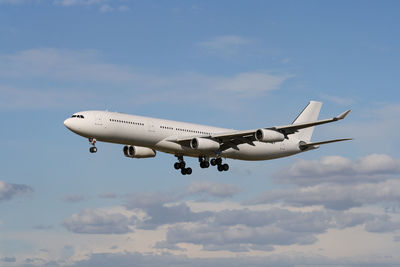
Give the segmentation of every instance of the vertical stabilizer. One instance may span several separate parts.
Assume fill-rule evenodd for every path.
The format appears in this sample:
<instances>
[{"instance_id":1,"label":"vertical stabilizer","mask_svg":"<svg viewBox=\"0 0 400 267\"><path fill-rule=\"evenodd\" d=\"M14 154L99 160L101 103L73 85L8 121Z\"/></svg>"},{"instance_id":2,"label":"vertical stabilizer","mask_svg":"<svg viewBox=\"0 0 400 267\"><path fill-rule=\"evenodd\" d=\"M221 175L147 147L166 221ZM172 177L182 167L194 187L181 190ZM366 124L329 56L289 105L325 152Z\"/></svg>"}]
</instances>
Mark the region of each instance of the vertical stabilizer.
<instances>
[{"instance_id":1,"label":"vertical stabilizer","mask_svg":"<svg viewBox=\"0 0 400 267\"><path fill-rule=\"evenodd\" d=\"M308 105L305 108L298 116L294 121L292 124L296 124L310 122L317 121L320 111L322 104L322 102L312 101L310 101ZM307 142L310 142L314 129L314 127L308 127L310 128L305 128L298 131L295 135L299 140Z\"/></svg>"}]
</instances>

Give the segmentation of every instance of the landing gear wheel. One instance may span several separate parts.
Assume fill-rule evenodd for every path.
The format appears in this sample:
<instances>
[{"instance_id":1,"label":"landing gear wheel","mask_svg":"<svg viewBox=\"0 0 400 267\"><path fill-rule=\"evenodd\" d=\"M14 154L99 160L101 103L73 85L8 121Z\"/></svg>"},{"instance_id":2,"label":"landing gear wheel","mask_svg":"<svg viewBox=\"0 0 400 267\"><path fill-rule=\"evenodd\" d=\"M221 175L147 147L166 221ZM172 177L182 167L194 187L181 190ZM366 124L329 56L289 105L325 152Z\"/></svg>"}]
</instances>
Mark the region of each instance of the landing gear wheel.
<instances>
[{"instance_id":1,"label":"landing gear wheel","mask_svg":"<svg viewBox=\"0 0 400 267\"><path fill-rule=\"evenodd\" d=\"M224 168L223 165L218 165L217 167L218 171L222 172L223 170L224 172Z\"/></svg>"},{"instance_id":2,"label":"landing gear wheel","mask_svg":"<svg viewBox=\"0 0 400 267\"><path fill-rule=\"evenodd\" d=\"M188 175L192 174L192 170L189 166L189 168L186 168L186 174Z\"/></svg>"},{"instance_id":3,"label":"landing gear wheel","mask_svg":"<svg viewBox=\"0 0 400 267\"><path fill-rule=\"evenodd\" d=\"M229 169L229 165L227 164L223 164L222 166L224 171L228 171Z\"/></svg>"},{"instance_id":4,"label":"landing gear wheel","mask_svg":"<svg viewBox=\"0 0 400 267\"><path fill-rule=\"evenodd\" d=\"M222 158L217 158L216 160L216 164L219 165L223 164L222 163Z\"/></svg>"},{"instance_id":5,"label":"landing gear wheel","mask_svg":"<svg viewBox=\"0 0 400 267\"><path fill-rule=\"evenodd\" d=\"M212 158L210 162L211 164L213 166L217 165L216 159L213 158L213 160Z\"/></svg>"},{"instance_id":6,"label":"landing gear wheel","mask_svg":"<svg viewBox=\"0 0 400 267\"><path fill-rule=\"evenodd\" d=\"M181 174L184 175L188 174L187 173L185 168L182 168L181 170Z\"/></svg>"},{"instance_id":7,"label":"landing gear wheel","mask_svg":"<svg viewBox=\"0 0 400 267\"><path fill-rule=\"evenodd\" d=\"M208 161L204 161L206 162L203 162L203 166L205 166L202 168L209 168L210 164Z\"/></svg>"},{"instance_id":8,"label":"landing gear wheel","mask_svg":"<svg viewBox=\"0 0 400 267\"><path fill-rule=\"evenodd\" d=\"M180 168L183 169L185 168L186 164L184 161L180 161L182 162L179 162Z\"/></svg>"},{"instance_id":9,"label":"landing gear wheel","mask_svg":"<svg viewBox=\"0 0 400 267\"><path fill-rule=\"evenodd\" d=\"M90 153L96 153L97 152L97 148L96 147L92 147L89 149Z\"/></svg>"},{"instance_id":10,"label":"landing gear wheel","mask_svg":"<svg viewBox=\"0 0 400 267\"><path fill-rule=\"evenodd\" d=\"M177 163L174 163L174 168L177 170L181 168L181 164L179 162L175 162Z\"/></svg>"}]
</instances>

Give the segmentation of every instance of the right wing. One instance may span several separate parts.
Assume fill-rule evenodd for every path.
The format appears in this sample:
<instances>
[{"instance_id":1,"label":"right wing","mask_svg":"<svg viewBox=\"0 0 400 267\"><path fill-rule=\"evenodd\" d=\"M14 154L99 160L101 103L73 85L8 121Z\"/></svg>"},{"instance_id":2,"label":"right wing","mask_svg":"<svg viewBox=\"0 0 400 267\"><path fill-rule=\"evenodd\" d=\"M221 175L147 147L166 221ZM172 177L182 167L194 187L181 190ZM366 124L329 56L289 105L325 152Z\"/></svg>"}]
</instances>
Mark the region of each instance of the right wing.
<instances>
[{"instance_id":1,"label":"right wing","mask_svg":"<svg viewBox=\"0 0 400 267\"><path fill-rule=\"evenodd\" d=\"M210 139L216 141L220 143L220 149L223 151L230 148L237 149L237 145L246 143L250 145L254 146L254 141L258 141L255 136L258 129L252 129L254 130L235 131L210 135L198 135L190 137L179 137L175 139L170 139L169 141L175 142L185 146L189 146L191 140L196 137ZM333 122L344 119L350 112L350 109L335 117L328 119L311 122L300 123L281 126L276 126L262 129L271 130L281 133L288 139L288 135L298 132L298 130L328 123ZM314 146L325 143L326 142L321 142L317 143L304 144L309 147ZM325 141L329 143L350 140L348 139L339 139L337 140Z\"/></svg>"}]
</instances>

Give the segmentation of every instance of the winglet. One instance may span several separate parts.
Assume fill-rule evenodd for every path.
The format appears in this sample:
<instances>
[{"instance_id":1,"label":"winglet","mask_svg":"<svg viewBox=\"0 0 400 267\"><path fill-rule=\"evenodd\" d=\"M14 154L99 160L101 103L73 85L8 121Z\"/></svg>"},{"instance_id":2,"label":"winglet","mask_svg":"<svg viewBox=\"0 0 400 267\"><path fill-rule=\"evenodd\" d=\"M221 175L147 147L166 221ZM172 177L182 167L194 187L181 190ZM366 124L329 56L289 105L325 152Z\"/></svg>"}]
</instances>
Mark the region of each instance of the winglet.
<instances>
[{"instance_id":1,"label":"winglet","mask_svg":"<svg viewBox=\"0 0 400 267\"><path fill-rule=\"evenodd\" d=\"M335 117L336 120L340 120L345 118L350 112L352 110L348 110L339 115Z\"/></svg>"}]
</instances>

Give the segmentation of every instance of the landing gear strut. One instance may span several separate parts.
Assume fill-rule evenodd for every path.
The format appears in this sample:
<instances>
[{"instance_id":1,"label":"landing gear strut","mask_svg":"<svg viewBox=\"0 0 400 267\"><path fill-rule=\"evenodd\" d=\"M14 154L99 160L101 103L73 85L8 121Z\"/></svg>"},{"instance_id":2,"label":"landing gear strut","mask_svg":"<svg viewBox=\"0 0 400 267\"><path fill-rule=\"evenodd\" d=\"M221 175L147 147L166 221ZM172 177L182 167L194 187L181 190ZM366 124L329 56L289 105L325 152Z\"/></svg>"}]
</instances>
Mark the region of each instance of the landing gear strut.
<instances>
[{"instance_id":1,"label":"landing gear strut","mask_svg":"<svg viewBox=\"0 0 400 267\"><path fill-rule=\"evenodd\" d=\"M183 158L183 156L177 156L178 160L179 161L174 163L174 168L177 170L181 169L181 174L184 175L188 175L192 174L192 169L190 167L186 168L186 164Z\"/></svg>"},{"instance_id":2,"label":"landing gear strut","mask_svg":"<svg viewBox=\"0 0 400 267\"><path fill-rule=\"evenodd\" d=\"M96 153L97 151L97 147L95 145L97 140L94 138L89 138L89 143L93 146L89 148L91 149L89 149L90 153Z\"/></svg>"}]
</instances>

